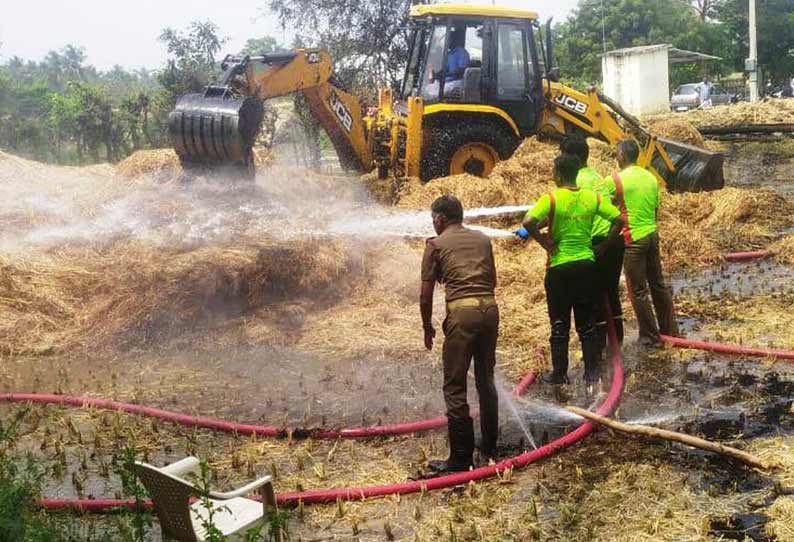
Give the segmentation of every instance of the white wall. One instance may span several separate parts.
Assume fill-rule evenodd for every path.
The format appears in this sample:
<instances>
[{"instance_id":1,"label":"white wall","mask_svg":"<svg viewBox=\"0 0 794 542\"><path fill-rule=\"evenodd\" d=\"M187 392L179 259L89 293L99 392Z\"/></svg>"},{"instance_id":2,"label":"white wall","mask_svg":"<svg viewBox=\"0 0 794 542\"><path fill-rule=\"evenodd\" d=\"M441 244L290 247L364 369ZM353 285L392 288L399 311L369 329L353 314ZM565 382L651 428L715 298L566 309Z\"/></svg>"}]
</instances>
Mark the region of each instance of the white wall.
<instances>
[{"instance_id":1,"label":"white wall","mask_svg":"<svg viewBox=\"0 0 794 542\"><path fill-rule=\"evenodd\" d=\"M607 53L602 59L603 90L605 94L619 103L630 113L640 115L663 112L669 110L669 63L667 46L657 48L639 48L635 51L629 50L613 53Z\"/></svg>"}]
</instances>

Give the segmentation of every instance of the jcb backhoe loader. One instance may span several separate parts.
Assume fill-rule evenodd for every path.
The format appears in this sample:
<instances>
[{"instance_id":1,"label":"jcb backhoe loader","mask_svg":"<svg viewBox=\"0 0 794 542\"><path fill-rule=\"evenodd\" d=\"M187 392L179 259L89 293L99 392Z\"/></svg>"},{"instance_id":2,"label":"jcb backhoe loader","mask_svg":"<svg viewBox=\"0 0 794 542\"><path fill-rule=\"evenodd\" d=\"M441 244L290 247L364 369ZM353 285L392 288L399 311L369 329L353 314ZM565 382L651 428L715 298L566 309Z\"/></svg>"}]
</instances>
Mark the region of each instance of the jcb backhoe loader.
<instances>
[{"instance_id":1,"label":"jcb backhoe loader","mask_svg":"<svg viewBox=\"0 0 794 542\"><path fill-rule=\"evenodd\" d=\"M498 161L509 157L523 138L535 134L549 138L577 132L613 144L626 137L636 137L644 148L640 163L647 166L673 190L705 190L723 187L722 155L653 136L637 120L593 88L581 93L558 82L558 70L552 67L552 45L548 25L544 36L536 14L530 11L464 4L415 5L411 9L411 47L401 91L396 98L390 89L380 89L377 112L365 116L356 97L342 87L333 74L332 60L324 50L304 49L258 56L225 57L221 83L208 86L204 93L182 96L168 121L174 148L183 161L234 163L251 168L251 149L262 119L264 100L300 91L307 97L310 109L329 135L344 168L367 173L376 168L380 176L417 176L426 181L441 176L465 172L486 177Z\"/></svg>"}]
</instances>

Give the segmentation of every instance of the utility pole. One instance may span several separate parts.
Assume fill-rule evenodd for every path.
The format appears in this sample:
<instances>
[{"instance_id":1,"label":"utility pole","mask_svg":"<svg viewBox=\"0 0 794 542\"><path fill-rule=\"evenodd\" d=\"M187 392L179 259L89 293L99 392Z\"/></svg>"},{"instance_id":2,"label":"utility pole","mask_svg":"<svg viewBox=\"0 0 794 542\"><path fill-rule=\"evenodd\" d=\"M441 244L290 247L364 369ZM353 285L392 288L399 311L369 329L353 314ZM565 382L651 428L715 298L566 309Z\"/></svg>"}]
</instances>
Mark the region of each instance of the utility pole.
<instances>
[{"instance_id":1,"label":"utility pole","mask_svg":"<svg viewBox=\"0 0 794 542\"><path fill-rule=\"evenodd\" d=\"M759 100L758 75L757 33L756 22L756 4L755 0L749 0L749 44L750 48L749 57L746 61L745 67L749 74L749 79L750 101L754 103Z\"/></svg>"},{"instance_id":2,"label":"utility pole","mask_svg":"<svg viewBox=\"0 0 794 542\"><path fill-rule=\"evenodd\" d=\"M603 53L606 54L607 52L606 38L605 21L604 0L601 0L600 6L601 8L601 17L602 35L602 39Z\"/></svg>"}]
</instances>

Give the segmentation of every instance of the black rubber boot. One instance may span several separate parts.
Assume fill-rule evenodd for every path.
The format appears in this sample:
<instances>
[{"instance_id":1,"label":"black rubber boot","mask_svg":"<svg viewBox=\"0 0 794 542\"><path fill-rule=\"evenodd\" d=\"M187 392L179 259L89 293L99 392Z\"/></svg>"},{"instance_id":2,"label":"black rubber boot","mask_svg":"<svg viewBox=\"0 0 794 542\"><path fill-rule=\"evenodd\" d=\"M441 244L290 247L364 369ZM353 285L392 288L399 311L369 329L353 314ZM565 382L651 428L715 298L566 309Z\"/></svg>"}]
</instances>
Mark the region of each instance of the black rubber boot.
<instances>
[{"instance_id":1,"label":"black rubber boot","mask_svg":"<svg viewBox=\"0 0 794 542\"><path fill-rule=\"evenodd\" d=\"M595 328L584 332L580 338L583 353L584 363L584 379L587 384L593 384L598 382L601 377L601 351L598 337Z\"/></svg>"},{"instance_id":2,"label":"black rubber boot","mask_svg":"<svg viewBox=\"0 0 794 542\"><path fill-rule=\"evenodd\" d=\"M450 454L448 460L432 460L428 462L428 469L437 473L446 472L454 472L467 471L473 466L474 434L473 421L471 417L464 418L454 418L448 420L448 429L450 445Z\"/></svg>"},{"instance_id":3,"label":"black rubber boot","mask_svg":"<svg viewBox=\"0 0 794 542\"><path fill-rule=\"evenodd\" d=\"M607 340L607 328L606 324L596 324L595 329L599 360L603 360L606 352ZM584 351L583 353L583 362L584 360Z\"/></svg>"},{"instance_id":4,"label":"black rubber boot","mask_svg":"<svg viewBox=\"0 0 794 542\"><path fill-rule=\"evenodd\" d=\"M550 345L553 370L549 373L545 373L540 377L543 382L555 385L565 384L569 382L567 375L569 359L568 358L569 354L568 349L568 336L555 336L553 328L553 333L550 341Z\"/></svg>"},{"instance_id":5,"label":"black rubber boot","mask_svg":"<svg viewBox=\"0 0 794 542\"><path fill-rule=\"evenodd\" d=\"M480 458L487 460L496 458L496 449L498 437L498 401L492 402L480 403L480 423L481 441L479 449Z\"/></svg>"}]
</instances>

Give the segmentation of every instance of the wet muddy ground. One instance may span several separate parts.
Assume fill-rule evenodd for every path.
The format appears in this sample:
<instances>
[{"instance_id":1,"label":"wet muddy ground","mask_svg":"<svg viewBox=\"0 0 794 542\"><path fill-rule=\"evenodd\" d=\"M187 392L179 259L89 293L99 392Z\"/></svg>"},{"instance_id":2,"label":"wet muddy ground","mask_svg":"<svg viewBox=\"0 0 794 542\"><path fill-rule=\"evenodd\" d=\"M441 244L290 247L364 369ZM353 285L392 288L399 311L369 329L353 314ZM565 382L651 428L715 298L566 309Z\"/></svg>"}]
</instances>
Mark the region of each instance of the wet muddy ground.
<instances>
[{"instance_id":1,"label":"wet muddy ground","mask_svg":"<svg viewBox=\"0 0 794 542\"><path fill-rule=\"evenodd\" d=\"M776 263L773 258L748 262L733 262L723 263L705 270L699 270L681 273L673 276L671 282L675 294L684 293L691 296L716 299L724 297L739 298L746 298L756 295L765 295L779 293L790 292L794 290L794 270L787 266Z\"/></svg>"},{"instance_id":2,"label":"wet muddy ground","mask_svg":"<svg viewBox=\"0 0 794 542\"><path fill-rule=\"evenodd\" d=\"M743 142L715 142L709 144L715 146L718 151L725 153L725 177L727 186L748 187L769 187L779 191L784 194L794 194L794 138L771 138L763 141Z\"/></svg>"}]
</instances>

